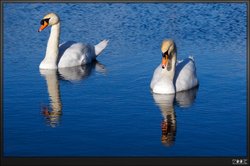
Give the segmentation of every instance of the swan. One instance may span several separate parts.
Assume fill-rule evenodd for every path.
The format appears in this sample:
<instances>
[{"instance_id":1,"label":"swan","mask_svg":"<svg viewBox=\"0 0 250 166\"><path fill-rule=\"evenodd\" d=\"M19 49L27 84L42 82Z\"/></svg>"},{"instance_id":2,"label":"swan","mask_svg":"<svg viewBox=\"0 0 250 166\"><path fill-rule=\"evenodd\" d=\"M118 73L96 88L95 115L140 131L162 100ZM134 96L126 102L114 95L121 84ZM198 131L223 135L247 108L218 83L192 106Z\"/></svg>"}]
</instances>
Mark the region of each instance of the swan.
<instances>
[{"instance_id":1,"label":"swan","mask_svg":"<svg viewBox=\"0 0 250 166\"><path fill-rule=\"evenodd\" d=\"M70 41L63 43L59 45L60 31L60 19L58 15L54 13L50 13L46 15L45 15L41 21L40 23L41 25L39 29L38 28L38 32L40 32L46 28L46 27L51 26L51 30L47 45L46 53L44 58L40 64L39 68L42 69L53 69L78 66L85 64L91 63L106 47L108 43L108 40L104 40L102 41L98 44L93 46L93 45L74 42L75 41Z\"/></svg>"},{"instance_id":2,"label":"swan","mask_svg":"<svg viewBox=\"0 0 250 166\"><path fill-rule=\"evenodd\" d=\"M162 43L161 49L162 53L162 63L155 69L150 85L151 90L155 93L162 94L173 94L177 92L184 91L192 88L198 86L198 79L197 79L195 63L193 56L192 58L191 56L177 63L177 58L176 47L174 41L170 39L164 39Z\"/></svg>"}]
</instances>

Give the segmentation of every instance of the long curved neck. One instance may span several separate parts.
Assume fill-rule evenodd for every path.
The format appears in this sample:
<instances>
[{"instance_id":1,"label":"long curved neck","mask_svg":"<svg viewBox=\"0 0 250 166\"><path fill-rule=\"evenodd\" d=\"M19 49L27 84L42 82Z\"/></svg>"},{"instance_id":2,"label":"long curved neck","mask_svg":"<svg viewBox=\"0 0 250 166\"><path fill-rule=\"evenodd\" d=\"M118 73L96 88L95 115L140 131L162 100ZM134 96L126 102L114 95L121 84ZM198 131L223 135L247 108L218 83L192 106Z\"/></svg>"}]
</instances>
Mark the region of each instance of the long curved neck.
<instances>
[{"instance_id":1,"label":"long curved neck","mask_svg":"<svg viewBox=\"0 0 250 166\"><path fill-rule=\"evenodd\" d=\"M46 54L44 59L40 65L40 68L53 69L57 68L57 62L59 50L59 46L60 28L60 23L57 23L51 27L50 37L49 37L47 45Z\"/></svg>"}]
</instances>

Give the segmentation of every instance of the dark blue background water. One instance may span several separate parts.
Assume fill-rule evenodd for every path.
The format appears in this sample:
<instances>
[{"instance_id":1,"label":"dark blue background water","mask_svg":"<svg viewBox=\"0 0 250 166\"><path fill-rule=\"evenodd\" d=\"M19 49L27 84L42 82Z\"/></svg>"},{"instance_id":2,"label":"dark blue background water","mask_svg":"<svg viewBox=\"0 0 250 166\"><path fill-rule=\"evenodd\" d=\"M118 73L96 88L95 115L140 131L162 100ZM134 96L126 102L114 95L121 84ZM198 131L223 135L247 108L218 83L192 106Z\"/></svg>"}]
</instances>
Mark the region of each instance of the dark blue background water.
<instances>
[{"instance_id":1,"label":"dark blue background water","mask_svg":"<svg viewBox=\"0 0 250 166\"><path fill-rule=\"evenodd\" d=\"M246 32L247 26L246 19L247 7L246 3L4 3L3 8L3 33L3 83L4 155L9 156L246 156L246 121L247 117L246 104L246 53ZM103 39L110 39L110 44L98 59L99 63L64 71L52 71L48 73L39 70L39 65L45 53L50 28L38 33L41 18L49 12L56 12L61 18L61 42L71 40L87 43L96 44ZM160 45L164 38L172 38L176 43L178 51L177 59L182 59L190 55L195 56L198 77L200 82L199 88L193 91L173 96L153 96L149 87L154 69L161 61ZM164 119L172 126L168 136L169 142L162 143L162 133L161 124ZM55 114L50 116L45 116L47 108Z\"/></svg>"}]
</instances>

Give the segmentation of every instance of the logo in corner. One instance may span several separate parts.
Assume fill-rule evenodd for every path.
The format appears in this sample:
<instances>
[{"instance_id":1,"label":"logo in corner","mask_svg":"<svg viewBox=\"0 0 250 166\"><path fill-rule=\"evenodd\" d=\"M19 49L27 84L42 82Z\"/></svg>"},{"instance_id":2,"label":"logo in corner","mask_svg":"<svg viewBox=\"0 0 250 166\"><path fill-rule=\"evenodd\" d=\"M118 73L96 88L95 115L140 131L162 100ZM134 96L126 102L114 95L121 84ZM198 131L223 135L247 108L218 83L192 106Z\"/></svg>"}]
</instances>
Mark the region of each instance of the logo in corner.
<instances>
[{"instance_id":1,"label":"logo in corner","mask_svg":"<svg viewBox=\"0 0 250 166\"><path fill-rule=\"evenodd\" d=\"M246 159L232 159L232 165L247 165L248 164L248 160Z\"/></svg>"}]
</instances>

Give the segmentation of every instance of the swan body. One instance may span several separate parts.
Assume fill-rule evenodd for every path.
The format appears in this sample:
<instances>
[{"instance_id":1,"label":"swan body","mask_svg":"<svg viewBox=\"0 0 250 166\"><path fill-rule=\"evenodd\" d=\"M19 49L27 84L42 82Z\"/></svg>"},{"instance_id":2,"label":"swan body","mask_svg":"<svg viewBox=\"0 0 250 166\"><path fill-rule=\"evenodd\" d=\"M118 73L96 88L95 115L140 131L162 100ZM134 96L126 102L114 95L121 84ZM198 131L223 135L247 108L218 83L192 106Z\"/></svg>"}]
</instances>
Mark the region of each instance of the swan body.
<instances>
[{"instance_id":1,"label":"swan body","mask_svg":"<svg viewBox=\"0 0 250 166\"><path fill-rule=\"evenodd\" d=\"M154 93L163 94L174 94L174 93L187 90L197 86L198 85L198 81L197 77L196 72L195 62L193 57L189 57L183 60L176 63L176 48L174 42L171 40L164 40L162 46L162 64L161 64L155 69L151 82L150 87Z\"/></svg>"},{"instance_id":2,"label":"swan body","mask_svg":"<svg viewBox=\"0 0 250 166\"><path fill-rule=\"evenodd\" d=\"M153 92L159 94L171 94L175 93L175 88L172 80L168 78L170 77L169 73L170 74L166 69L164 70L160 64L155 70L151 82L150 86Z\"/></svg>"},{"instance_id":3,"label":"swan body","mask_svg":"<svg viewBox=\"0 0 250 166\"><path fill-rule=\"evenodd\" d=\"M95 60L98 55L105 49L108 43L108 40L104 40L99 43L100 44L94 45L79 43L73 41L69 41L59 45L60 31L60 20L58 16L54 13L50 13L45 16L41 21L41 26L38 31L40 32L48 26L51 26L51 31L50 36L48 40L46 52L46 54L43 60L40 64L39 68L42 69L54 69L61 68L78 66L90 63L94 60Z\"/></svg>"}]
</instances>

